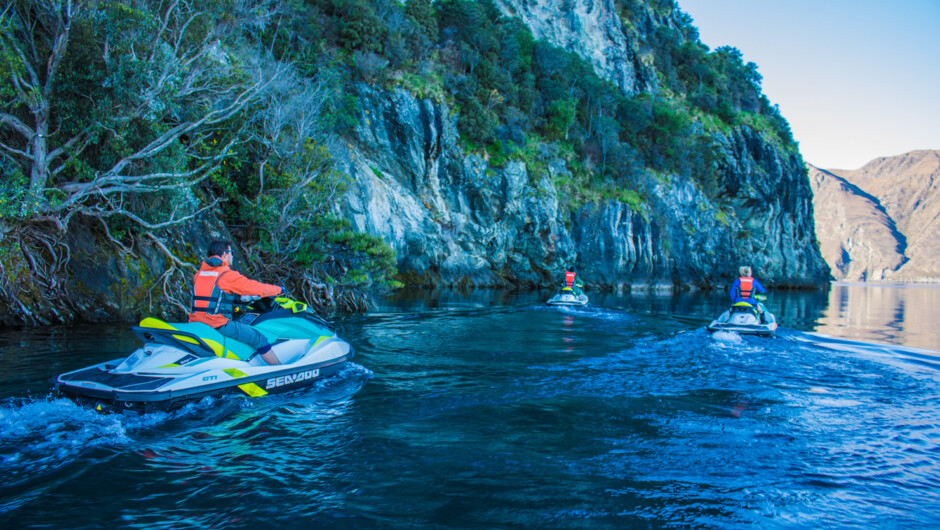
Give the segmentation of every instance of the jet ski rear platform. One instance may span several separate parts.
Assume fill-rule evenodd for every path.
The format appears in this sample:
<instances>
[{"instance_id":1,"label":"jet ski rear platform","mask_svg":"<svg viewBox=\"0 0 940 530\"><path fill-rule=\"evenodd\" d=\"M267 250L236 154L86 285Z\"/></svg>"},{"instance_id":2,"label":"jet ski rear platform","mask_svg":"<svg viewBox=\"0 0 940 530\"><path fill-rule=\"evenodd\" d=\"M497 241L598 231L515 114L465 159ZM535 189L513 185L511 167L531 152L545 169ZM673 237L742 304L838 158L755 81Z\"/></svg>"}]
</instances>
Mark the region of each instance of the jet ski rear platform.
<instances>
[{"instance_id":1,"label":"jet ski rear platform","mask_svg":"<svg viewBox=\"0 0 940 530\"><path fill-rule=\"evenodd\" d=\"M588 303L588 299L587 295L583 293L576 295L571 288L563 288L560 292L547 301L545 305L554 306L585 307Z\"/></svg>"},{"instance_id":2,"label":"jet ski rear platform","mask_svg":"<svg viewBox=\"0 0 940 530\"><path fill-rule=\"evenodd\" d=\"M738 302L707 326L707 331L711 333L719 331L734 332L739 334L769 337L774 337L778 326L775 316L764 308L762 318L756 307L751 304L744 302Z\"/></svg>"}]
</instances>

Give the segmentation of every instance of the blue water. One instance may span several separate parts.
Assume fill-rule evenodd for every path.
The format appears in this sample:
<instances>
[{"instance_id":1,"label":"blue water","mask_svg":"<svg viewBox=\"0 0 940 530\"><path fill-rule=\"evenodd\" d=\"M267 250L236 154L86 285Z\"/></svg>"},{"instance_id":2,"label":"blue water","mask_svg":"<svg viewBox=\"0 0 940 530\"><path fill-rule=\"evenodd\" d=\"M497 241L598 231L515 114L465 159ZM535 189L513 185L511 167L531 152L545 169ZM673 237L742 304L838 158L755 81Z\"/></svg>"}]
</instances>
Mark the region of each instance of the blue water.
<instances>
[{"instance_id":1,"label":"blue water","mask_svg":"<svg viewBox=\"0 0 940 530\"><path fill-rule=\"evenodd\" d=\"M0 333L0 517L5 527L282 528L530 528L699 528L936 528L940 520L940 355L926 347L836 337L839 316L827 293L779 294L768 303L783 325L776 339L709 334L702 328L725 302L712 294L595 296L587 309L554 309L539 304L546 293L452 293L403 295L381 302L372 313L336 319L337 331L357 348L357 358L336 376L302 392L256 399L218 396L170 413L130 417L96 414L49 395L49 381L56 373L113 358L137 345L124 326L54 328ZM907 334L880 335L903 342Z\"/></svg>"}]
</instances>

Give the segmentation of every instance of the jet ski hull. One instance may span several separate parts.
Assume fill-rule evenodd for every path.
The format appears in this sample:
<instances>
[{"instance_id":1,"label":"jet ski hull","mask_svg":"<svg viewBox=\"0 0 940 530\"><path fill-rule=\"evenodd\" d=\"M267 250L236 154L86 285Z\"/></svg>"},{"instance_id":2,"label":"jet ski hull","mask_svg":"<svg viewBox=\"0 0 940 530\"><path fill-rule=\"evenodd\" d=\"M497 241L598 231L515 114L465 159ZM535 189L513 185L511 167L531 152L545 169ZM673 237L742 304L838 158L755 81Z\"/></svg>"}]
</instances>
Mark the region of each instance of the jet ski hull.
<instances>
[{"instance_id":1,"label":"jet ski hull","mask_svg":"<svg viewBox=\"0 0 940 530\"><path fill-rule=\"evenodd\" d=\"M706 328L708 332L712 333L720 331L737 333L743 335L753 335L767 337L774 337L778 325L774 315L764 308L763 315L763 320L750 304L737 304L713 321Z\"/></svg>"},{"instance_id":2,"label":"jet ski hull","mask_svg":"<svg viewBox=\"0 0 940 530\"><path fill-rule=\"evenodd\" d=\"M546 302L546 305L553 306L585 307L588 303L588 297L584 294L576 295L571 292L562 292L554 296Z\"/></svg>"},{"instance_id":3,"label":"jet ski hull","mask_svg":"<svg viewBox=\"0 0 940 530\"><path fill-rule=\"evenodd\" d=\"M334 374L349 360L354 357L354 351L349 347L348 353L320 362L270 366L262 370L243 367L216 368L190 374L170 375L166 374L121 372L114 371L123 360L118 359L63 374L57 377L55 386L57 391L77 402L90 405L98 410L112 412L120 412L132 410L142 412L155 410L168 411L211 395L236 394L255 397L292 391L309 386Z\"/></svg>"},{"instance_id":4,"label":"jet ski hull","mask_svg":"<svg viewBox=\"0 0 940 530\"><path fill-rule=\"evenodd\" d=\"M168 323L152 318L145 319L133 330L145 343L127 357L61 374L55 380L55 390L79 402L92 404L98 411L129 411L170 410L207 396L235 392L254 397L280 393L308 386L333 374L355 355L353 348L337 336L327 323L307 310L305 306L287 299L278 299L287 309L267 306L256 314L244 314L242 320L266 336L273 345L271 351L282 364L269 365L247 345L222 336L217 330L200 323Z\"/></svg>"}]
</instances>

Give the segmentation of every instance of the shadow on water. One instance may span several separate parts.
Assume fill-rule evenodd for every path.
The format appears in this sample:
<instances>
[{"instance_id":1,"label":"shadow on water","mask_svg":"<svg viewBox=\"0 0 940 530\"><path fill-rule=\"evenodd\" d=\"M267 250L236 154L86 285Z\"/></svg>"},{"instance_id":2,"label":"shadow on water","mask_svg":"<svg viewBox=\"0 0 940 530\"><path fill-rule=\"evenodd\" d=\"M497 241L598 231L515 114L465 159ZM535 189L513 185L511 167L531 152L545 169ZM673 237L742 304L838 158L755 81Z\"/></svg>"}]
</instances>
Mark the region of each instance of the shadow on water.
<instances>
[{"instance_id":1,"label":"shadow on water","mask_svg":"<svg viewBox=\"0 0 940 530\"><path fill-rule=\"evenodd\" d=\"M669 318L674 317L683 318L691 324L706 324L728 308L728 298L726 293L717 291L634 291L626 293L596 293L588 291L590 298L590 307L617 308ZM376 307L378 311L433 311L445 309L464 309L543 304L555 292L550 290L538 290L528 291L435 289L431 290L402 290L379 302ZM802 291L781 291L772 293L768 306L787 327L810 332L825 313L831 292L823 290Z\"/></svg>"}]
</instances>

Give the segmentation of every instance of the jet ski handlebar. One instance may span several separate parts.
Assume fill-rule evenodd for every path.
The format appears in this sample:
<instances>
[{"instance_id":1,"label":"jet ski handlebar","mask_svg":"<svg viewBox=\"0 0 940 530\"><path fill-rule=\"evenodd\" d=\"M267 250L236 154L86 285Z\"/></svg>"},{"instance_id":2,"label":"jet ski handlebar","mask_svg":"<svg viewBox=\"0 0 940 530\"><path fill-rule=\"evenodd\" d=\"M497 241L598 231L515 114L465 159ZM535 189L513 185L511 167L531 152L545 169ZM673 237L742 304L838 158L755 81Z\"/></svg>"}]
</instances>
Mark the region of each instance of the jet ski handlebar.
<instances>
[{"instance_id":1,"label":"jet ski handlebar","mask_svg":"<svg viewBox=\"0 0 940 530\"><path fill-rule=\"evenodd\" d=\"M236 316L240 313L252 313L263 314L278 310L286 310L296 314L302 314L307 318L312 319L323 325L329 329L333 329L331 325L309 308L307 304L287 297L282 294L270 297L248 296L249 295L239 296L240 300L236 304Z\"/></svg>"}]
</instances>

